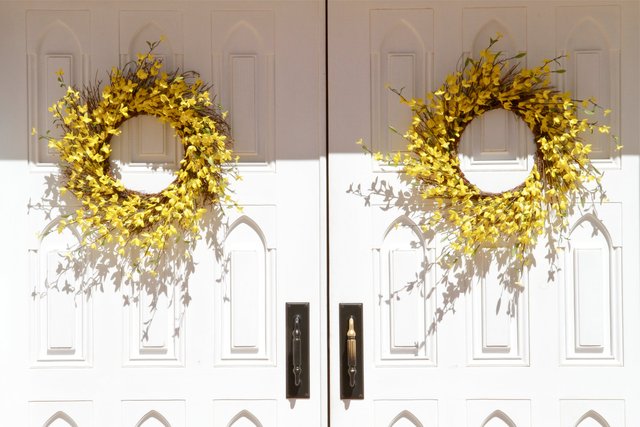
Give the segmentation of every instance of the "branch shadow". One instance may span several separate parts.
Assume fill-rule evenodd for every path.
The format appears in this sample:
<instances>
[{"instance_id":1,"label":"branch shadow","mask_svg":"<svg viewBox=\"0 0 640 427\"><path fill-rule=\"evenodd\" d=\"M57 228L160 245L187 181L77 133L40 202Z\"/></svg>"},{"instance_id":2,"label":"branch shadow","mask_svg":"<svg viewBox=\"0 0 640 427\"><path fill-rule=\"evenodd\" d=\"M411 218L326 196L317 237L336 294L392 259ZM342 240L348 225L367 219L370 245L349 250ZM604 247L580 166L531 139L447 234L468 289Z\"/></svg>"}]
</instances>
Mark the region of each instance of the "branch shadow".
<instances>
[{"instance_id":1,"label":"branch shadow","mask_svg":"<svg viewBox=\"0 0 640 427\"><path fill-rule=\"evenodd\" d=\"M461 297L471 292L474 284L483 281L491 282L500 287L499 297L496 303L495 314L505 313L510 317L517 316L519 301L525 289L522 283L524 274L531 268L536 267L536 260L533 254L527 254L525 260L517 260L513 251L511 242L505 241L491 247L481 247L472 256L451 248L448 237L454 229L451 225L444 225L435 229L428 225L430 217L433 212L431 203L413 195L407 188L411 184L406 177L400 175L400 182L395 185L377 176L367 187L360 184L352 184L346 189L346 193L362 199L364 206L411 219L411 222L398 222L398 227L411 227L414 234L422 238L407 242L407 246L414 249L424 249L425 259L420 263L419 270L412 273L413 278L392 291L378 294L378 304L388 304L410 296L416 291L426 300L435 301L435 307L428 326L428 335L435 334L440 323L449 315L456 314L457 304ZM558 240L553 238L553 233L549 233L549 238L546 243L548 252L546 257L551 266L556 258ZM422 348L426 343L416 343L416 349ZM434 256L428 256L426 249L430 249ZM555 276L550 274L550 281Z\"/></svg>"},{"instance_id":2,"label":"branch shadow","mask_svg":"<svg viewBox=\"0 0 640 427\"><path fill-rule=\"evenodd\" d=\"M211 206L202 218L200 240L184 240L179 233L168 241L160 259L153 261L145 257L146 253L130 244L124 254L119 254L116 242L106 243L94 249L82 244L83 230L71 229L72 240L59 250L55 267L43 282L35 283L31 293L32 299L45 298L52 290L88 300L98 293L104 293L109 286L122 297L122 307L144 308L144 316L140 320L142 341L148 341L152 324L160 309L173 309L174 316L173 337L179 337L187 309L191 302L190 281L197 266L193 256L196 245L205 244L218 265L222 266L220 276L214 283L222 283L228 270L223 249L223 240L229 227L223 207ZM29 200L28 213L39 212L49 225L40 235L41 244L51 234L60 234L56 224L63 218L73 215L80 206L72 196L60 194L63 178L58 173L52 173L44 177L45 188L41 199L36 202Z\"/></svg>"}]
</instances>

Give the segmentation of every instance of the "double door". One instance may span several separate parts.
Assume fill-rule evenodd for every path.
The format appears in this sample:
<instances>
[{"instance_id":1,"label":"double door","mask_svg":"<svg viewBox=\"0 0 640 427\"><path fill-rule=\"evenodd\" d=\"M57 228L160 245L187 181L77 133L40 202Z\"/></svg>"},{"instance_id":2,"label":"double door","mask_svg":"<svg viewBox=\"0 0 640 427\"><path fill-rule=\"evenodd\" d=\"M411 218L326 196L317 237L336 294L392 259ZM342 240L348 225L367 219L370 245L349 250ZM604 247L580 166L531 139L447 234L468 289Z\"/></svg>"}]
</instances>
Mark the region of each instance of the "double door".
<instances>
[{"instance_id":1,"label":"double door","mask_svg":"<svg viewBox=\"0 0 640 427\"><path fill-rule=\"evenodd\" d=\"M0 1L3 67L0 150L5 238L0 248L2 262L0 406L4 424L32 426L475 426L632 426L640 423L640 387L631 379L640 372L640 293L635 285L638 279L638 139L635 130L638 57L637 3L448 2L337 1L25 3ZM595 97L616 112L612 127L625 143L622 155L594 140L594 160L604 172L609 201L599 209L599 217L572 217L571 238L561 257L562 271L549 281L541 249L538 265L523 278L524 289L515 294L504 291L490 274L450 289L441 285L442 272L431 265L441 248L439 241L419 231L409 213L385 199L385 191L401 189L396 171L379 166L355 144L360 137L377 152L403 150L403 140L388 128L406 129L412 118L388 87L402 88L405 95L422 97L454 70L461 55L476 55L497 32L503 33L500 48L510 52L528 51L526 66L567 52L566 73L555 83L563 90ZM57 228L56 206L41 211L35 205L50 193L56 158L29 130L53 130L47 107L60 96L55 72L62 68L66 79L79 87L133 57L162 36L158 51L167 67L199 71L228 112L243 179L233 185L242 213L230 208L222 221L208 223L218 238L204 240L195 253L188 288L165 282L167 289L156 302L144 292L128 294L108 278L87 297L82 277L67 277L70 288L53 286L60 258L76 235L39 232ZM112 145L124 182L132 188L156 192L166 184L182 155L179 141L153 117L139 117L127 122ZM464 141L473 141L462 162L474 182L489 186L525 176L531 165L526 133L507 115L499 112L477 120ZM303 373L297 387L293 369L298 360ZM350 339L357 351L351 362L348 349Z\"/></svg>"}]
</instances>

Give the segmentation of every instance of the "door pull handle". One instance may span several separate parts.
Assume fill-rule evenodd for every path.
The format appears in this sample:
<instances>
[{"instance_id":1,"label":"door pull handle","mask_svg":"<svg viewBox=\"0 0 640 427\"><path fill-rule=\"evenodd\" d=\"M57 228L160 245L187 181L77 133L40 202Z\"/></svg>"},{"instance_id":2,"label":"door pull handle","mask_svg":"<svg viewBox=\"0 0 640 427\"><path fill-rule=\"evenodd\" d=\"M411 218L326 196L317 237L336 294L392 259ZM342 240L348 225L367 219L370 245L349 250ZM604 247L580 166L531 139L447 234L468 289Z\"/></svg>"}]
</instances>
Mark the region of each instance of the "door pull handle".
<instances>
[{"instance_id":1,"label":"door pull handle","mask_svg":"<svg viewBox=\"0 0 640 427\"><path fill-rule=\"evenodd\" d=\"M300 315L296 315L294 318L294 327L292 333L292 346L293 366L294 382L295 386L300 386L302 381L301 377L303 368L302 367L302 333L300 327Z\"/></svg>"},{"instance_id":2,"label":"door pull handle","mask_svg":"<svg viewBox=\"0 0 640 427\"><path fill-rule=\"evenodd\" d=\"M349 384L352 389L356 383L357 365L357 344L356 340L357 336L354 325L354 317L350 316L349 318L347 336L347 359L349 380Z\"/></svg>"},{"instance_id":3,"label":"door pull handle","mask_svg":"<svg viewBox=\"0 0 640 427\"><path fill-rule=\"evenodd\" d=\"M310 341L309 328L309 303L286 303L286 365L285 370L286 374L286 397L289 399L306 399L310 398L310 370L309 345Z\"/></svg>"},{"instance_id":4,"label":"door pull handle","mask_svg":"<svg viewBox=\"0 0 640 427\"><path fill-rule=\"evenodd\" d=\"M362 304L341 303L339 306L339 324L340 368L339 372L340 376L340 398L344 400L349 400L364 399L364 378L365 374L363 352L364 335L363 334L363 311Z\"/></svg>"}]
</instances>

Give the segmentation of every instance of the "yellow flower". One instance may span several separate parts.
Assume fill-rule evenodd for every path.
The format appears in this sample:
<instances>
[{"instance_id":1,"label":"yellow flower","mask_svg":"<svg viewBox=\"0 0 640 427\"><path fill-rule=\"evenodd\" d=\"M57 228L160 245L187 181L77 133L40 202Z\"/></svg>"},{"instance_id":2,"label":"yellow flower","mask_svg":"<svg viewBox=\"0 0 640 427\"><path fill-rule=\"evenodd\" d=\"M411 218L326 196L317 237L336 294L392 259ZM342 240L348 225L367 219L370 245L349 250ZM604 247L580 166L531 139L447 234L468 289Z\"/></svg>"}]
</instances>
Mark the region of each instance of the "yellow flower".
<instances>
[{"instance_id":1,"label":"yellow flower","mask_svg":"<svg viewBox=\"0 0 640 427\"><path fill-rule=\"evenodd\" d=\"M514 256L522 263L529 262L526 254L531 252L537 243L537 237L544 234L546 229L562 232L568 229L567 217L572 199L595 200L602 191L599 174L588 158L592 146L581 141L596 129L602 133L610 133L611 127L605 124L598 126L588 120L578 118L579 101L573 100L569 94L558 93L551 85L552 66L559 58L546 60L542 66L521 70L512 67L490 49L500 37L490 42L490 48L481 52L480 58L467 60L462 70L448 75L441 87L426 95L429 105L418 99L401 99L413 113L410 128L404 133L408 155L371 153L375 160L402 166L402 172L412 179L414 195L424 199L435 199L434 209L424 214L423 228L445 233L451 249L463 256L471 256L481 247L499 242L514 242ZM457 153L458 142L465 127L475 118L487 111L496 108L502 108L515 112L536 134L536 142L539 148L535 164L525 182L513 190L499 194L485 193L466 181L461 174ZM584 108L600 108L591 97L581 103ZM593 191L584 184L591 181L598 185ZM551 211L554 222L549 224ZM603 110L606 117L611 110Z\"/></svg>"},{"instance_id":2,"label":"yellow flower","mask_svg":"<svg viewBox=\"0 0 640 427\"><path fill-rule=\"evenodd\" d=\"M174 241L177 234L192 243L198 239L200 221L208 205L235 204L228 193L229 177L239 177L233 161L234 157L225 134L224 114L211 106L206 85L199 79L193 81L190 74L158 74L163 64L150 53L138 55L137 68L112 69L109 80L101 91L96 82L81 92L69 86L66 95L51 109L63 134L62 138L49 138L49 146L58 152L66 181L60 191L61 195L68 191L79 199L81 207L74 213L72 221L61 223L60 227L77 226L83 234L82 244L89 248L99 250L105 243L112 242L118 245L118 254L132 261L131 247L138 248L157 262L165 248ZM181 139L186 149L174 182L155 196L128 191L121 182L109 173L110 137L120 133L120 127L128 118L143 114L152 115L171 125ZM148 79L142 86L135 82L144 79Z\"/></svg>"}]
</instances>

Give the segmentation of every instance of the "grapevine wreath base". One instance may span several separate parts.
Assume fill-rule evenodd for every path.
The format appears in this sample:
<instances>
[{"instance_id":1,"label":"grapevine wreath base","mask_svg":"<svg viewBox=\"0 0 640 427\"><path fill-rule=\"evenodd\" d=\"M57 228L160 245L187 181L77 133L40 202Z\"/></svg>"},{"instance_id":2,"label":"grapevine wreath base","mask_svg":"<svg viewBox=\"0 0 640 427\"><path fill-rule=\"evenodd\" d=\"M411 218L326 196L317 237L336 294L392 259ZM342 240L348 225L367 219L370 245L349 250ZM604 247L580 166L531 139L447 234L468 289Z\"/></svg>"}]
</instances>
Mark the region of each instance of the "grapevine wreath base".
<instances>
[{"instance_id":1,"label":"grapevine wreath base","mask_svg":"<svg viewBox=\"0 0 640 427\"><path fill-rule=\"evenodd\" d=\"M137 250L140 257L156 263L171 240L178 238L183 242L199 238L200 222L208 206L232 203L228 192L229 177L238 178L233 162L225 115L213 106L208 91L210 87L204 84L194 72L162 73L162 62L154 57L153 50L158 43L150 43L149 52L120 68L113 68L106 86L101 89L99 81L81 90L68 86L65 96L50 108L56 124L63 132L62 138L49 138L49 146L59 153L63 183L60 193L71 192L81 203L81 207L61 220L57 229L72 227L81 230L83 247L98 248L110 243L114 243L120 256L129 248ZM170 124L184 145L184 155L174 181L162 191L152 194L129 190L115 177L109 159L112 152L110 141L125 121L139 115L150 115ZM63 75L59 71L59 82L64 86Z\"/></svg>"},{"instance_id":2,"label":"grapevine wreath base","mask_svg":"<svg viewBox=\"0 0 640 427\"><path fill-rule=\"evenodd\" d=\"M526 264L539 236L547 229L554 233L566 231L568 218L576 200L584 203L604 198L600 173L589 160L591 146L582 139L583 135L595 132L609 133L609 127L578 116L580 107L588 117L600 108L593 99L580 101L572 99L570 93L561 93L551 85L551 74L565 71L551 68L560 58L545 61L540 67L520 70L517 60L523 57L524 52L508 59L490 49L499 39L492 39L488 48L482 51L479 59L468 58L460 69L447 77L445 83L436 91L427 95L428 104L420 99L406 99L397 91L403 102L410 106L413 114L412 127L403 135L408 142L407 152L388 155L374 153L375 158L401 167L401 171L411 182L414 196L433 201L432 208L423 215L422 230L436 230L446 236L448 252L457 258L473 256L482 248L509 247L518 263ZM458 149L461 134L472 120L493 109L502 109L512 112L525 122L534 135L537 148L534 166L524 182L511 190L498 193L484 192L467 180L460 168ZM602 115L607 116L611 110L604 110Z\"/></svg>"}]
</instances>

